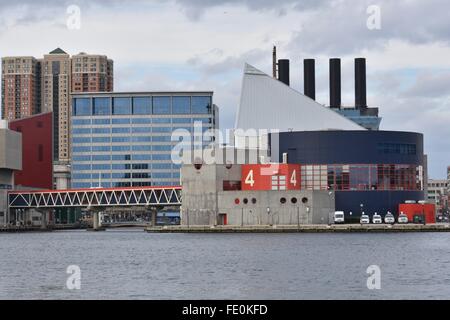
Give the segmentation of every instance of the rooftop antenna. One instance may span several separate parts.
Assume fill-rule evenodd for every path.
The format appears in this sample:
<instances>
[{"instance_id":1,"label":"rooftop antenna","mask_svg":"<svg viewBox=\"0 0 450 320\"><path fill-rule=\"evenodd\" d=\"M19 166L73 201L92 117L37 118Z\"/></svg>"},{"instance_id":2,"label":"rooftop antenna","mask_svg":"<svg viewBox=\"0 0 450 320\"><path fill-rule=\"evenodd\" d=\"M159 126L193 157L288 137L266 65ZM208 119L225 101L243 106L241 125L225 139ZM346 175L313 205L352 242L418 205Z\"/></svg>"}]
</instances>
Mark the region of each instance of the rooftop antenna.
<instances>
[{"instance_id":1,"label":"rooftop antenna","mask_svg":"<svg viewBox=\"0 0 450 320\"><path fill-rule=\"evenodd\" d=\"M277 79L277 59L276 46L274 46L273 49L273 78Z\"/></svg>"}]
</instances>

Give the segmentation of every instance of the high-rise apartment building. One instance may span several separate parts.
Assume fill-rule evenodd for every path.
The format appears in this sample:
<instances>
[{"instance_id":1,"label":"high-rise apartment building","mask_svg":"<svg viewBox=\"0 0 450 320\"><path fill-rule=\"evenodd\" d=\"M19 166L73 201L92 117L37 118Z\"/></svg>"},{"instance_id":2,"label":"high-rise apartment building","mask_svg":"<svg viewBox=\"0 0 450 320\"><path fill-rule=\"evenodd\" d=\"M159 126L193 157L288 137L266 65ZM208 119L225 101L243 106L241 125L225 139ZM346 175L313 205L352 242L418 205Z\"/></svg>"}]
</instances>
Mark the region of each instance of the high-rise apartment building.
<instances>
[{"instance_id":1,"label":"high-rise apartment building","mask_svg":"<svg viewBox=\"0 0 450 320\"><path fill-rule=\"evenodd\" d=\"M69 148L69 132L70 100L71 64L70 55L58 48L43 56L45 57L41 60L42 76L41 84L42 92L42 102L41 107L43 112L53 112L54 134L54 160L67 161L70 159Z\"/></svg>"},{"instance_id":2,"label":"high-rise apartment building","mask_svg":"<svg viewBox=\"0 0 450 320\"><path fill-rule=\"evenodd\" d=\"M2 78L1 82L2 108L2 118L8 120L14 120L29 116L34 114L40 112L40 64L38 60L30 56L21 56L19 57L6 57L2 58Z\"/></svg>"},{"instance_id":3,"label":"high-rise apartment building","mask_svg":"<svg viewBox=\"0 0 450 320\"><path fill-rule=\"evenodd\" d=\"M82 53L72 56L72 83L71 92L108 92L113 90L113 61L104 55L91 55L84 53Z\"/></svg>"},{"instance_id":4,"label":"high-rise apartment building","mask_svg":"<svg viewBox=\"0 0 450 320\"><path fill-rule=\"evenodd\" d=\"M72 56L58 48L45 55L41 60L33 57L6 57L2 59L2 118L9 120L14 120L26 117L41 112L53 112L54 145L53 149L54 161L65 164L70 161L70 119L71 101L70 96L71 92L102 92L113 91L113 62L104 55L94 55L83 53Z\"/></svg>"}]
</instances>

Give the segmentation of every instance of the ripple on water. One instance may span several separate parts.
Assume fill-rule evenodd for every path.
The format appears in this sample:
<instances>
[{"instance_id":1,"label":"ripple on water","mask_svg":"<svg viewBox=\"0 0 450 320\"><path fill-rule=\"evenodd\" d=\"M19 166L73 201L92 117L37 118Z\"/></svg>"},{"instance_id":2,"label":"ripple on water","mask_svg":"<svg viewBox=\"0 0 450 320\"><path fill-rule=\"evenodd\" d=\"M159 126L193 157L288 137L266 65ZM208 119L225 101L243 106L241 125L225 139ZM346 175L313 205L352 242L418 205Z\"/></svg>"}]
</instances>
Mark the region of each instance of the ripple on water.
<instances>
[{"instance_id":1,"label":"ripple on water","mask_svg":"<svg viewBox=\"0 0 450 320\"><path fill-rule=\"evenodd\" d=\"M450 297L450 273L449 269L450 239L446 233L408 234L184 234L152 234L123 230L100 233L78 232L73 231L29 234L0 234L0 270L0 299L231 299L395 299L444 299ZM75 264L81 267L81 290L66 290L67 266ZM381 267L382 290L367 290L367 267L374 264Z\"/></svg>"}]
</instances>

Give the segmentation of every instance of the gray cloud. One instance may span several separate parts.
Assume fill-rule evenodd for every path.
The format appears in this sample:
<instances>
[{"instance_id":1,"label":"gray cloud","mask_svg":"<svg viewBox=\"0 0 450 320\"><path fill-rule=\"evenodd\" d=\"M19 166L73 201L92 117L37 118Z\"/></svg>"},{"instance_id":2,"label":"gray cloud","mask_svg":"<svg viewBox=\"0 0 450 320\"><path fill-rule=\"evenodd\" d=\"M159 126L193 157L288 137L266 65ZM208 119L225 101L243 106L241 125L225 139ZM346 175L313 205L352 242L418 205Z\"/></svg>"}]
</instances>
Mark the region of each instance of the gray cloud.
<instances>
[{"instance_id":1,"label":"gray cloud","mask_svg":"<svg viewBox=\"0 0 450 320\"><path fill-rule=\"evenodd\" d=\"M214 75L215 74L226 73L231 71L242 70L245 62L255 63L263 59L268 57L270 53L270 47L266 50L258 49L254 49L246 52L238 56L229 56L222 59L218 59L217 58L218 62L209 62L201 55L197 55L187 60L187 64L194 66L204 74ZM216 52L220 49L215 49L211 52Z\"/></svg>"},{"instance_id":2,"label":"gray cloud","mask_svg":"<svg viewBox=\"0 0 450 320\"><path fill-rule=\"evenodd\" d=\"M404 94L409 97L421 97L433 99L438 99L450 96L450 71L435 71L428 70L419 72L415 84L406 90Z\"/></svg>"},{"instance_id":3,"label":"gray cloud","mask_svg":"<svg viewBox=\"0 0 450 320\"><path fill-rule=\"evenodd\" d=\"M188 16L192 19L196 20L206 13L208 9L225 5L243 5L251 10L264 11L275 11L280 16L286 15L287 11L286 6L288 6L294 10L309 10L318 8L330 1L331 0L276 0L278 1L270 0L175 0L177 4L181 5Z\"/></svg>"},{"instance_id":4,"label":"gray cloud","mask_svg":"<svg viewBox=\"0 0 450 320\"><path fill-rule=\"evenodd\" d=\"M369 0L357 1L343 0L322 6L320 11L315 12L304 19L299 26L299 31L295 32L288 49L313 54L346 54L364 50L381 49L387 45L389 41L395 39L417 44L436 42L450 43L450 18L447 0L430 0L426 1L414 0L400 0L396 1L382 0L375 1ZM369 5L378 5L381 10L381 30L369 30L366 23L369 16L367 9Z\"/></svg>"}]
</instances>

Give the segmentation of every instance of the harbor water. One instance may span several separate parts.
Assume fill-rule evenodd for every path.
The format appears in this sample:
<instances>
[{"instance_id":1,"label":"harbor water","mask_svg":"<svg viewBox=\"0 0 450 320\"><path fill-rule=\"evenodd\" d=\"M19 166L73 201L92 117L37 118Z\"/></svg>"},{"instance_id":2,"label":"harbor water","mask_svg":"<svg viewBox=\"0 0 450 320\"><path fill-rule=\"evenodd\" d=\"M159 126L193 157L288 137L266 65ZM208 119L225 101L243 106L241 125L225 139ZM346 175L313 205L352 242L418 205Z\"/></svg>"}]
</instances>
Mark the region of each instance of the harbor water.
<instances>
[{"instance_id":1,"label":"harbor water","mask_svg":"<svg viewBox=\"0 0 450 320\"><path fill-rule=\"evenodd\" d=\"M116 229L103 232L63 231L28 233L0 234L0 299L448 299L450 295L450 233L441 233L271 234L188 234L179 233L167 234L149 233L136 229ZM374 267L379 269L379 289L368 289L368 279L372 275L366 272ZM72 274L66 272L69 266L79 268L79 289L67 285Z\"/></svg>"}]
</instances>

